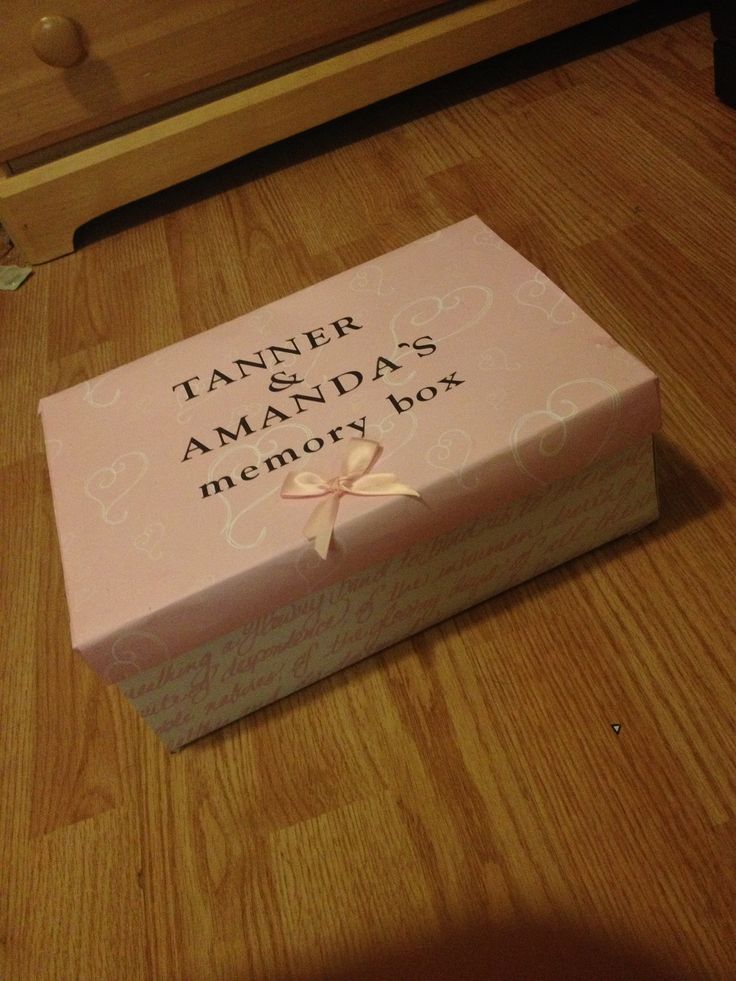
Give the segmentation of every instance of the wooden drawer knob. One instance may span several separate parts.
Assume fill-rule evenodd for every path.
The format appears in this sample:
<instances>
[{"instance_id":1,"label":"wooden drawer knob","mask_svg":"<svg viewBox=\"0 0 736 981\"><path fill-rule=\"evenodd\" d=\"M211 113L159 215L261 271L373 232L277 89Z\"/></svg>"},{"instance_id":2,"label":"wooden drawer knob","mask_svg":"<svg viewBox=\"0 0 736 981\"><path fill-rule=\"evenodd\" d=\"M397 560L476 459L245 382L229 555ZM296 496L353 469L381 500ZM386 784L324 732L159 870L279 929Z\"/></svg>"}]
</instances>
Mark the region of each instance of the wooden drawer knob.
<instances>
[{"instance_id":1,"label":"wooden drawer knob","mask_svg":"<svg viewBox=\"0 0 736 981\"><path fill-rule=\"evenodd\" d=\"M49 15L40 18L33 26L31 34L32 47L37 56L46 64L57 67L70 67L83 59L86 53L83 39L77 24L69 18L58 15Z\"/></svg>"}]
</instances>

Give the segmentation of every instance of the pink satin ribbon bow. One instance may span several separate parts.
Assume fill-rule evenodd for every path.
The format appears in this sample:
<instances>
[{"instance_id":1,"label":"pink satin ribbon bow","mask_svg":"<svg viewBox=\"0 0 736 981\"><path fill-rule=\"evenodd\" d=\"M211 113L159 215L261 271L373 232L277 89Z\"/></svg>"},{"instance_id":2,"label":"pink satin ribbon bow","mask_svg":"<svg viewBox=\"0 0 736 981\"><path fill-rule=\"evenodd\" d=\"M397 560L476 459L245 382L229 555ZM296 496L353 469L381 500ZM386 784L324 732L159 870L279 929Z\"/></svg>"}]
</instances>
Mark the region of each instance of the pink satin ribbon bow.
<instances>
[{"instance_id":1,"label":"pink satin ribbon bow","mask_svg":"<svg viewBox=\"0 0 736 981\"><path fill-rule=\"evenodd\" d=\"M349 443L339 476L329 479L308 471L288 475L282 487L281 496L285 498L326 497L314 510L304 529L305 537L314 543L314 547L322 559L326 560L338 512L340 498L346 494L361 496L385 496L396 495L420 497L418 492L404 484L397 482L393 474L385 473L372 474L368 472L377 460L381 450L381 444L367 439L352 439Z\"/></svg>"}]
</instances>

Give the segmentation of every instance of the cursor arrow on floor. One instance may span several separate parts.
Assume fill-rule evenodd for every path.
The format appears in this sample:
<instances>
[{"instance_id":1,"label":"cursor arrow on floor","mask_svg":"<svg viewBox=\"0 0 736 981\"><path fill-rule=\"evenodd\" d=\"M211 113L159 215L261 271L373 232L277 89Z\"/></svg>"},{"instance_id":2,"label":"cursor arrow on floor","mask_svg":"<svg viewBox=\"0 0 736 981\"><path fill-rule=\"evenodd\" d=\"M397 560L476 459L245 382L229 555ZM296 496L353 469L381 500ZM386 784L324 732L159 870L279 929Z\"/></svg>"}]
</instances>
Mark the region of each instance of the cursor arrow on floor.
<instances>
[{"instance_id":1,"label":"cursor arrow on floor","mask_svg":"<svg viewBox=\"0 0 736 981\"><path fill-rule=\"evenodd\" d=\"M611 727L613 730L615 734L620 734L619 733L621 729L621 724L612 724Z\"/></svg>"}]
</instances>

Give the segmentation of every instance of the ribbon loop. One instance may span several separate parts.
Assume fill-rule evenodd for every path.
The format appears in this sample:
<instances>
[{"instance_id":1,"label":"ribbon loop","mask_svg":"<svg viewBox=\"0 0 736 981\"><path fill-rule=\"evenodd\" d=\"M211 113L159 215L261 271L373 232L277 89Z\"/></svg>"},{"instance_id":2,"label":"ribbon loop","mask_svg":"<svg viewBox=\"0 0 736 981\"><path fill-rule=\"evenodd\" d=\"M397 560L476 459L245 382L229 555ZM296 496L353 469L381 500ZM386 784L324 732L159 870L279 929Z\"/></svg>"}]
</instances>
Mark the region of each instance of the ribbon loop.
<instances>
[{"instance_id":1,"label":"ribbon loop","mask_svg":"<svg viewBox=\"0 0 736 981\"><path fill-rule=\"evenodd\" d=\"M295 474L289 474L286 479L282 488L282 496L287 497L309 497L320 496L329 492L330 489L327 483L318 474L307 471L303 471Z\"/></svg>"},{"instance_id":2,"label":"ribbon loop","mask_svg":"<svg viewBox=\"0 0 736 981\"><path fill-rule=\"evenodd\" d=\"M399 495L420 498L420 494L412 488L397 481L394 474L368 472L377 460L382 448L378 442L366 439L354 439L349 442L339 476L328 479L307 470L286 476L280 495L285 498L324 497L328 499L318 502L304 529L305 537L314 544L315 549L322 559L326 559L336 522L340 498L345 494L360 496L390 496Z\"/></svg>"}]
</instances>

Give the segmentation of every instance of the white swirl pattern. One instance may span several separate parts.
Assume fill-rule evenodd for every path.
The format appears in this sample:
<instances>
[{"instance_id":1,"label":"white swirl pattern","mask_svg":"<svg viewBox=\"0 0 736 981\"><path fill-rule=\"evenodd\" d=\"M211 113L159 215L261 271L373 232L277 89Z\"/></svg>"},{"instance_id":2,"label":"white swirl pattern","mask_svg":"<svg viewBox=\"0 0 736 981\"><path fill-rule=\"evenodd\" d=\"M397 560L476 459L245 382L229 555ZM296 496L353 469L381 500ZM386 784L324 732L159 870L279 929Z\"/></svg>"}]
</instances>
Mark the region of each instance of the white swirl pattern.
<instances>
[{"instance_id":1,"label":"white swirl pattern","mask_svg":"<svg viewBox=\"0 0 736 981\"><path fill-rule=\"evenodd\" d=\"M567 295L541 272L537 271L533 278L522 283L517 288L514 295L518 303L540 310L553 323L557 326L573 323L577 315L574 305Z\"/></svg>"},{"instance_id":2,"label":"white swirl pattern","mask_svg":"<svg viewBox=\"0 0 736 981\"><path fill-rule=\"evenodd\" d=\"M537 437L534 446L536 452L543 460L557 457L567 447L570 437L570 426L582 410L580 402L585 400L586 391L590 392L590 387L601 390L608 396L608 420L601 430L597 445L586 461L585 466L597 458L615 430L621 406L621 395L615 387L602 379L592 378L579 378L558 386L549 394L544 408L531 411L521 416L514 425L510 438L513 455L517 466L532 479L543 485L548 482L529 463L523 454L525 444L524 433L532 428L535 421L552 422L555 427L545 431Z\"/></svg>"},{"instance_id":3,"label":"white swirl pattern","mask_svg":"<svg viewBox=\"0 0 736 981\"><path fill-rule=\"evenodd\" d=\"M403 413L398 417L394 414L387 415L377 423L367 424L365 436L380 443L384 448L380 458L383 463L388 460L413 440L418 428L418 420L415 412L411 410Z\"/></svg>"},{"instance_id":4,"label":"white swirl pattern","mask_svg":"<svg viewBox=\"0 0 736 981\"><path fill-rule=\"evenodd\" d=\"M390 333L394 342L394 349L388 360L401 364L410 354L410 342L415 339L415 331L432 325L432 338L437 343L468 330L484 318L493 305L493 291L487 286L476 284L460 286L441 296L433 295L417 298L401 306L393 316L390 325ZM402 373L398 379L391 374L382 375L382 381L389 387L398 387L409 384L416 376L416 371ZM459 323L455 311L464 302L470 304L474 298L478 307ZM401 344L409 345L402 349ZM451 315L443 318L444 313Z\"/></svg>"},{"instance_id":5,"label":"white swirl pattern","mask_svg":"<svg viewBox=\"0 0 736 981\"><path fill-rule=\"evenodd\" d=\"M165 534L165 527L162 522L156 521L148 525L134 540L134 546L154 560L159 560L162 556L161 544Z\"/></svg>"},{"instance_id":6,"label":"white swirl pattern","mask_svg":"<svg viewBox=\"0 0 736 981\"><path fill-rule=\"evenodd\" d=\"M502 349L498 347L492 347L482 352L480 357L479 366L484 371L498 370L509 371L516 371L521 368L521 364L515 361L511 362L507 353Z\"/></svg>"},{"instance_id":7,"label":"white swirl pattern","mask_svg":"<svg viewBox=\"0 0 736 981\"><path fill-rule=\"evenodd\" d=\"M367 293L382 297L390 295L395 292L395 287L384 288L384 270L379 264L375 263L361 267L357 270L350 283L350 289L355 292Z\"/></svg>"},{"instance_id":8,"label":"white swirl pattern","mask_svg":"<svg viewBox=\"0 0 736 981\"><path fill-rule=\"evenodd\" d=\"M120 503L143 478L149 467L149 460L143 452L134 451L119 456L108 466L99 469L88 477L84 484L85 494L100 505L102 518L108 525L118 525L128 518L128 510L117 509Z\"/></svg>"},{"instance_id":9,"label":"white swirl pattern","mask_svg":"<svg viewBox=\"0 0 736 981\"><path fill-rule=\"evenodd\" d=\"M113 664L127 673L131 667L139 671L145 663L154 663L164 660L168 653L168 647L162 639L153 633L144 631L132 631L116 638L112 645L110 653L110 659Z\"/></svg>"},{"instance_id":10,"label":"white swirl pattern","mask_svg":"<svg viewBox=\"0 0 736 981\"><path fill-rule=\"evenodd\" d=\"M489 229L477 233L473 239L474 244L491 247L498 251L502 251L507 247L506 244L496 233Z\"/></svg>"},{"instance_id":11,"label":"white swirl pattern","mask_svg":"<svg viewBox=\"0 0 736 981\"><path fill-rule=\"evenodd\" d=\"M283 451L284 447L283 443L278 443L269 435L263 435L257 441L242 446L232 445L219 454L210 467L208 473L208 480L215 480L227 471L237 484L241 470L248 465L258 466L270 456ZM226 513L222 533L228 545L235 549L244 550L255 548L261 545L267 537L267 529L265 524L251 535L241 537L238 528L239 522L262 503L280 493L280 485L276 485L269 491L251 500L247 505L236 512L227 493L218 494ZM279 427L279 434L287 434L291 429L299 432L302 443L314 436L314 432L308 427L295 423ZM226 461L230 461L229 471Z\"/></svg>"},{"instance_id":12,"label":"white swirl pattern","mask_svg":"<svg viewBox=\"0 0 736 981\"><path fill-rule=\"evenodd\" d=\"M466 489L470 489L477 486L479 478L465 473L465 469L473 444L470 434L459 428L446 431L440 435L436 443L427 451L426 460L431 466L448 472L454 475L459 485Z\"/></svg>"},{"instance_id":13,"label":"white swirl pattern","mask_svg":"<svg viewBox=\"0 0 736 981\"><path fill-rule=\"evenodd\" d=\"M115 404L119 399L122 391L118 388L112 396L105 401L101 401L96 398L95 394L101 385L105 383L107 377L103 376L95 382L89 381L85 382L84 389L83 400L87 402L94 408L106 408Z\"/></svg>"}]
</instances>

